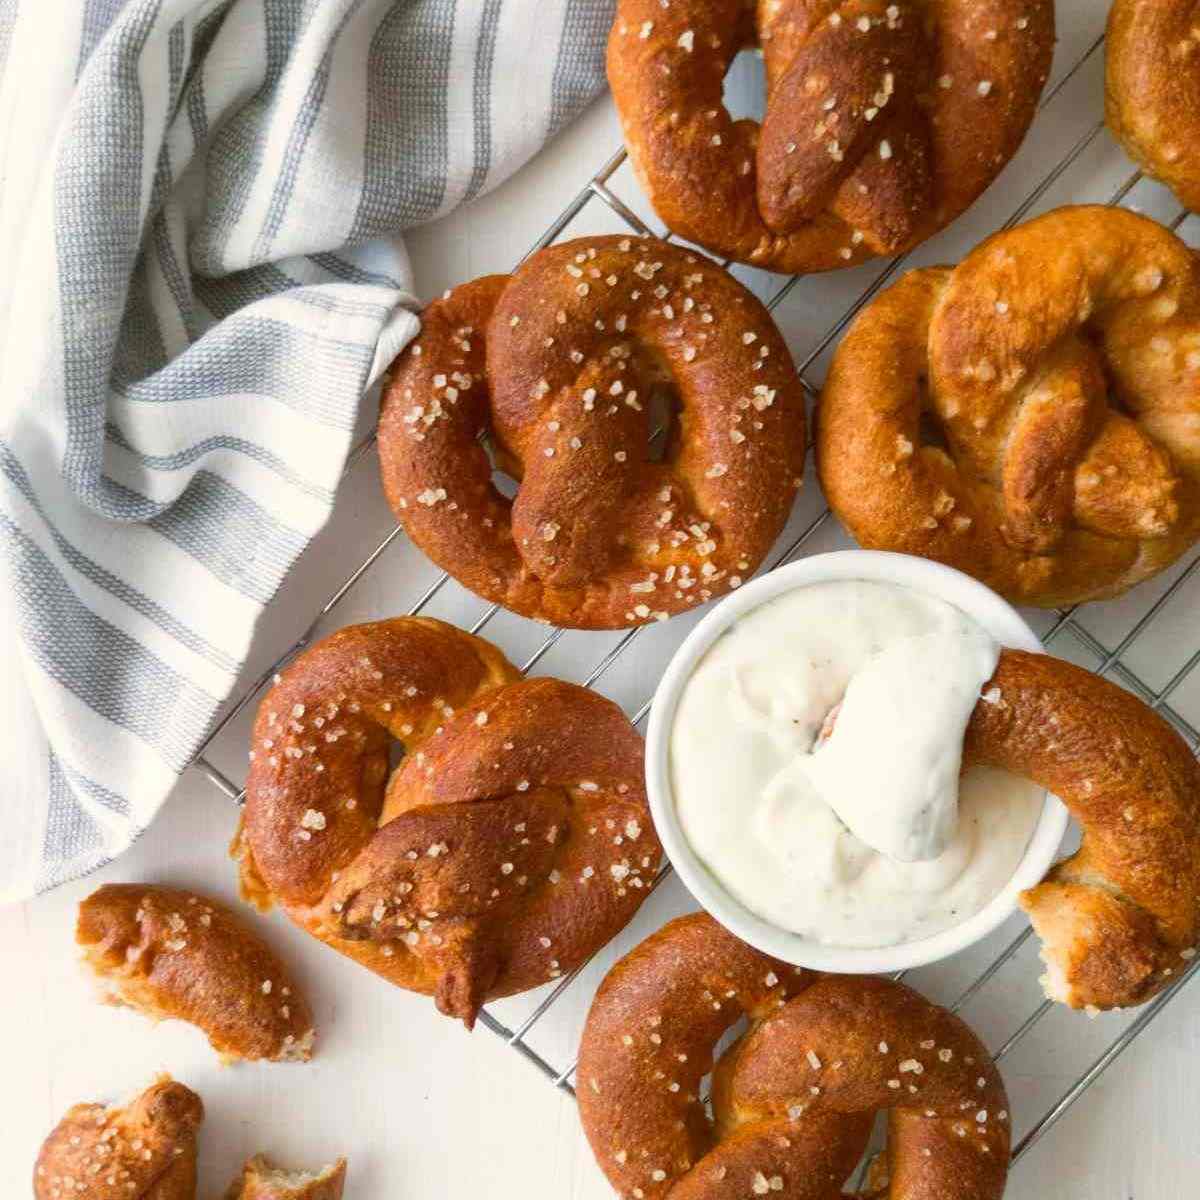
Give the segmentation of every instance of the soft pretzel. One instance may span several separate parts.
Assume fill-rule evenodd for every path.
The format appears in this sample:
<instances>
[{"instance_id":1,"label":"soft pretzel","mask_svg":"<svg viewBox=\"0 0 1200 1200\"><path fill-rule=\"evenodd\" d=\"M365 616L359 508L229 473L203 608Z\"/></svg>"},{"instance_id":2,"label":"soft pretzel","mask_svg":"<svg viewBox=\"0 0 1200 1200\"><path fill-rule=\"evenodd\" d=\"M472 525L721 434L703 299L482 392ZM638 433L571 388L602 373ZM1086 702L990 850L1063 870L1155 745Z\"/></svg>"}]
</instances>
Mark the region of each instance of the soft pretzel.
<instances>
[{"instance_id":1,"label":"soft pretzel","mask_svg":"<svg viewBox=\"0 0 1200 1200\"><path fill-rule=\"evenodd\" d=\"M1118 208L1079 207L1059 209L987 240L955 267L912 271L860 314L835 355L819 405L816 461L830 506L862 546L924 555L973 574L1018 604L1058 606L1115 596L1173 563L1200 535L1200 260L1182 241L1153 221Z\"/></svg>"},{"instance_id":2,"label":"soft pretzel","mask_svg":"<svg viewBox=\"0 0 1200 1200\"><path fill-rule=\"evenodd\" d=\"M583 1035L576 1085L584 1128L601 1169L622 1196L648 1200L729 1200L776 1194L806 1200L835 1200L867 1145L875 1112L889 1111L888 1196L901 1200L997 1200L1003 1193L1009 1157L1008 1105L1002 1081L983 1045L961 1020L898 983L878 978L818 975L777 962L740 942L704 913L672 920L613 967L596 994ZM714 1063L714 1046L745 1015L751 1028ZM712 1070L712 1120L705 1113L700 1084Z\"/></svg>"},{"instance_id":3,"label":"soft pretzel","mask_svg":"<svg viewBox=\"0 0 1200 1200\"><path fill-rule=\"evenodd\" d=\"M196 1189L196 1133L205 1113L199 1095L164 1075L126 1106L110 1107L95 1103L77 1104L69 1110L43 1143L34 1168L33 1190L36 1200L194 1200Z\"/></svg>"},{"instance_id":4,"label":"soft pretzel","mask_svg":"<svg viewBox=\"0 0 1200 1200\"><path fill-rule=\"evenodd\" d=\"M258 709L240 845L244 893L261 903L278 901L293 920L321 940L401 987L434 995L440 1010L471 1024L484 1001L537 986L576 967L624 926L647 894L661 855L646 806L641 739L615 704L584 688L550 679L522 680L494 646L435 620L405 618L345 628L307 651L284 672ZM394 737L407 754L388 780L388 748Z\"/></svg>"},{"instance_id":5,"label":"soft pretzel","mask_svg":"<svg viewBox=\"0 0 1200 1200\"><path fill-rule=\"evenodd\" d=\"M1082 845L1074 855L1055 866L1042 883L1022 894L1021 902L1043 942L1042 955L1049 969L1043 981L1048 996L1076 1008L1103 1009L1141 1004L1163 988L1194 953L1200 937L1200 764L1171 725L1132 694L1088 671L1053 657L1005 649L968 726L963 761L995 766L1031 779L1062 799L1082 828Z\"/></svg>"},{"instance_id":6,"label":"soft pretzel","mask_svg":"<svg viewBox=\"0 0 1200 1200\"><path fill-rule=\"evenodd\" d=\"M1194 0L1115 0L1109 16L1106 43L1106 115L1110 130L1145 171L1170 186L1187 209L1200 210L1200 5Z\"/></svg>"},{"instance_id":7,"label":"soft pretzel","mask_svg":"<svg viewBox=\"0 0 1200 1200\"><path fill-rule=\"evenodd\" d=\"M78 1104L71 1108L43 1143L33 1172L35 1200L195 1200L197 1187L196 1162L196 1135L205 1113L200 1096L164 1074L127 1105ZM283 1170L259 1154L248 1161L226 1194L226 1200L341 1200L346 1167L345 1158L315 1172Z\"/></svg>"},{"instance_id":8,"label":"soft pretzel","mask_svg":"<svg viewBox=\"0 0 1200 1200\"><path fill-rule=\"evenodd\" d=\"M286 1170L275 1165L262 1155L256 1155L245 1163L239 1176L230 1186L224 1200L342 1200L347 1161L343 1158L314 1172Z\"/></svg>"},{"instance_id":9,"label":"soft pretzel","mask_svg":"<svg viewBox=\"0 0 1200 1200\"><path fill-rule=\"evenodd\" d=\"M785 523L804 468L805 438L802 389L785 344L763 305L735 279L704 258L659 241L605 236L554 245L531 257L514 275L485 277L453 290L424 311L422 335L399 358L383 395L378 437L382 476L389 502L410 536L431 558L474 592L521 614L577 628L621 628L668 617L739 585L756 568ZM483 434L493 437L498 464L521 483L512 502L494 486ZM676 395L661 460L651 458L647 439Z\"/></svg>"},{"instance_id":10,"label":"soft pretzel","mask_svg":"<svg viewBox=\"0 0 1200 1200\"><path fill-rule=\"evenodd\" d=\"M723 256L788 273L828 270L910 248L952 221L984 191L1016 151L1034 115L1052 58L1054 30L1053 0L903 0L688 0L620 0L608 48L608 74L635 173L659 215L674 232ZM764 121L734 120L723 104L723 77L740 48L755 44L763 48L768 96Z\"/></svg>"},{"instance_id":11,"label":"soft pretzel","mask_svg":"<svg viewBox=\"0 0 1200 1200\"><path fill-rule=\"evenodd\" d=\"M80 904L75 935L86 964L94 973L110 1003L132 1007L155 1020L180 1019L198 1026L224 1060L308 1061L315 1034L310 1007L291 974L268 945L223 905L195 893L153 885L108 883Z\"/></svg>"}]
</instances>

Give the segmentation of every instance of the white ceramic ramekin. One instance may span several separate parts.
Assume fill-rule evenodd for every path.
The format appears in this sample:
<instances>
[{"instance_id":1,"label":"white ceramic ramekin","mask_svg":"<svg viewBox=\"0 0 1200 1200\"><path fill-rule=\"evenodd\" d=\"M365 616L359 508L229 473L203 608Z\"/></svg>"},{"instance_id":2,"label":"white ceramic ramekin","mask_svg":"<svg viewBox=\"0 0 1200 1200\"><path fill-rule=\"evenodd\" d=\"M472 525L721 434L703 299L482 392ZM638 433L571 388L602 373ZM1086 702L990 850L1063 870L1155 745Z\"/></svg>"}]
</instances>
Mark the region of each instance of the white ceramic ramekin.
<instances>
[{"instance_id":1,"label":"white ceramic ramekin","mask_svg":"<svg viewBox=\"0 0 1200 1200\"><path fill-rule=\"evenodd\" d=\"M929 560L901 554L855 550L817 555L777 569L745 586L722 601L692 631L674 655L656 690L647 732L646 771L650 807L659 836L674 868L697 901L729 930L748 943L783 961L830 972L881 973L924 965L956 953L990 933L1015 911L1019 892L1039 882L1052 863L1067 828L1070 815L1060 801L1049 794L1021 863L1006 887L975 915L948 930L918 941L878 948L830 946L782 929L757 916L729 894L693 851L681 829L672 794L669 755L670 733L682 688L705 653L738 618L780 595L808 585L830 581L863 580L902 585L949 602L974 619L1004 646L1042 653L1042 643L1014 608L990 589L965 574Z\"/></svg>"}]
</instances>

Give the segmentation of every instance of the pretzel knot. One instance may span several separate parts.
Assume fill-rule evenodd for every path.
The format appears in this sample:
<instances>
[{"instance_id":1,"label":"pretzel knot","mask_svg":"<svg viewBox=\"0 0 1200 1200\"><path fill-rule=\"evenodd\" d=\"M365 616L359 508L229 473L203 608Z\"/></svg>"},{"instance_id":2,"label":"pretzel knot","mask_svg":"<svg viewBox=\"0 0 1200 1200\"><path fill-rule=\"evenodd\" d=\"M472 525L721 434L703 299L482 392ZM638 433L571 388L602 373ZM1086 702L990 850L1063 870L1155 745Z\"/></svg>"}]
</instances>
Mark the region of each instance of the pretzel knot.
<instances>
[{"instance_id":1,"label":"pretzel knot","mask_svg":"<svg viewBox=\"0 0 1200 1200\"><path fill-rule=\"evenodd\" d=\"M878 978L818 975L777 962L743 944L705 914L695 914L670 922L614 966L597 993L584 1032L577 1076L581 1118L598 1163L621 1196L649 1200L730 1200L775 1194L805 1200L834 1200L867 1146L875 1113L886 1109L889 1117L888 1172L873 1171L869 1194L904 1200L999 1200L1008 1168L1010 1130L1004 1084L983 1045L961 1020L897 983ZM750 1029L713 1064L715 1044L745 1016ZM700 1099L702 1079L712 1070L712 1119Z\"/></svg>"},{"instance_id":2,"label":"pretzel knot","mask_svg":"<svg viewBox=\"0 0 1200 1200\"><path fill-rule=\"evenodd\" d=\"M862 545L932 557L973 574L1018 603L1058 606L1117 595L1171 564L1200 536L1200 264L1190 248L1158 224L1118 208L1080 207L1058 210L984 242L955 268L913 271L861 313L835 356L820 404L818 467L829 504Z\"/></svg>"},{"instance_id":3,"label":"pretzel knot","mask_svg":"<svg viewBox=\"0 0 1200 1200\"><path fill-rule=\"evenodd\" d=\"M763 0L756 6L743 0L620 0L608 50L608 74L635 172L659 214L674 232L724 255L780 271L807 272L841 267L913 246L953 220L980 195L1014 154L1031 122L1051 61L1054 39L1053 0L954 0L939 4L875 0ZM723 104L723 77L740 48L760 44L766 72L767 102L763 123L733 118Z\"/></svg>"},{"instance_id":4,"label":"pretzel knot","mask_svg":"<svg viewBox=\"0 0 1200 1200\"><path fill-rule=\"evenodd\" d=\"M434 620L404 618L345 628L306 652L284 672L259 709L239 847L245 895L263 904L278 901L293 920L316 937L401 987L434 995L440 1010L471 1024L484 1001L538 986L578 966L623 927L648 893L662 853L649 818L643 782L641 739L615 704L584 688L550 679L523 680L490 644ZM389 748L395 738L406 754L388 779Z\"/></svg>"},{"instance_id":5,"label":"pretzel knot","mask_svg":"<svg viewBox=\"0 0 1200 1200\"><path fill-rule=\"evenodd\" d=\"M803 469L805 443L803 391L782 338L761 303L732 277L701 257L655 240L599 237L554 246L535 255L512 276L491 276L460 287L425 310L421 337L400 357L383 396L379 435L382 476L389 501L410 536L430 557L476 593L527 616L579 628L621 628L671 616L736 587L759 564L786 521ZM512 502L492 482L493 466L481 438L492 438L497 467L520 483Z\"/></svg>"}]
</instances>

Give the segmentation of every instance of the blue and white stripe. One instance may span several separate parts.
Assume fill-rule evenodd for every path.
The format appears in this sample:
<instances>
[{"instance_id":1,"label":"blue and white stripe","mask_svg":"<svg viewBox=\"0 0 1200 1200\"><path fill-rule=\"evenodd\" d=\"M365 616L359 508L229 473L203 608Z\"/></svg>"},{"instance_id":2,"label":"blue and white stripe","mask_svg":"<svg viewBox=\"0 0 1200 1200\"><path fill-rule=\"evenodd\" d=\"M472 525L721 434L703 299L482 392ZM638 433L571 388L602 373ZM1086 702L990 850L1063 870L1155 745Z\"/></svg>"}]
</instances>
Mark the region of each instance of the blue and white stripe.
<instances>
[{"instance_id":1,"label":"blue and white stripe","mask_svg":"<svg viewBox=\"0 0 1200 1200\"><path fill-rule=\"evenodd\" d=\"M440 215L502 181L603 87L603 51L611 0L0 0L0 523L0 710L5 838L0 840L0 900L14 900L93 870L124 850L148 824L202 740L245 659L256 620L331 509L363 393L418 327L401 230Z\"/></svg>"}]
</instances>

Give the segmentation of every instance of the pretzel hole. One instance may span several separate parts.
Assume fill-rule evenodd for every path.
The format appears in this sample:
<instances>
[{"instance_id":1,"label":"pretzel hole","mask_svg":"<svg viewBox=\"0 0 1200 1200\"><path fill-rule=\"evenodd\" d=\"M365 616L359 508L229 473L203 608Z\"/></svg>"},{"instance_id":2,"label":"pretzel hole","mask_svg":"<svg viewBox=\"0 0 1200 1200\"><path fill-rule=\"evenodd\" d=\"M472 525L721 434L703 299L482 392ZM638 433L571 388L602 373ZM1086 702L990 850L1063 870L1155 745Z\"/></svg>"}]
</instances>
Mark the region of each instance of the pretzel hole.
<instances>
[{"instance_id":1,"label":"pretzel hole","mask_svg":"<svg viewBox=\"0 0 1200 1200\"><path fill-rule=\"evenodd\" d=\"M944 426L937 414L927 407L922 408L918 424L918 432L920 445L934 447L949 452L949 445Z\"/></svg>"},{"instance_id":2,"label":"pretzel hole","mask_svg":"<svg viewBox=\"0 0 1200 1200\"><path fill-rule=\"evenodd\" d=\"M713 1048L713 1062L715 1066L733 1046L749 1032L751 1027L749 1018L743 1014L735 1023L726 1030ZM703 1109L710 1126L715 1126L715 1115L712 1102L712 1091L713 1081L711 1071L699 1080L698 1093Z\"/></svg>"},{"instance_id":3,"label":"pretzel hole","mask_svg":"<svg viewBox=\"0 0 1200 1200\"><path fill-rule=\"evenodd\" d=\"M748 119L760 124L765 113L767 88L764 62L761 50L756 46L743 48L734 58L724 78L723 93L723 102L733 121Z\"/></svg>"},{"instance_id":4,"label":"pretzel hole","mask_svg":"<svg viewBox=\"0 0 1200 1200\"><path fill-rule=\"evenodd\" d=\"M407 754L407 749L403 742L389 735L388 744L388 776L389 780Z\"/></svg>"},{"instance_id":5,"label":"pretzel hole","mask_svg":"<svg viewBox=\"0 0 1200 1200\"><path fill-rule=\"evenodd\" d=\"M888 1138L888 1110L880 1110L875 1113L870 1134L862 1157L843 1186L843 1193L853 1196L862 1196L864 1184L886 1186L887 1176L886 1154ZM873 1196L877 1194L873 1189L869 1194Z\"/></svg>"},{"instance_id":6,"label":"pretzel hole","mask_svg":"<svg viewBox=\"0 0 1200 1200\"><path fill-rule=\"evenodd\" d=\"M1106 398L1108 409L1113 412L1126 417L1131 420L1136 421L1140 420L1140 414L1129 405L1121 391L1117 388L1115 380L1111 378L1106 364L1104 364L1104 372L1106 379Z\"/></svg>"},{"instance_id":7,"label":"pretzel hole","mask_svg":"<svg viewBox=\"0 0 1200 1200\"><path fill-rule=\"evenodd\" d=\"M673 382L662 381L652 384L647 407L647 434L646 462L662 462L669 458L673 449L678 444L678 438L672 435L678 432L677 421L681 406L678 390Z\"/></svg>"},{"instance_id":8,"label":"pretzel hole","mask_svg":"<svg viewBox=\"0 0 1200 1200\"><path fill-rule=\"evenodd\" d=\"M1113 371L1109 355L1105 350L1101 332L1093 323L1088 322L1079 329L1079 336L1091 352L1103 379L1107 405L1110 410L1133 420L1138 420L1138 414L1128 402Z\"/></svg>"},{"instance_id":9,"label":"pretzel hole","mask_svg":"<svg viewBox=\"0 0 1200 1200\"><path fill-rule=\"evenodd\" d=\"M949 441L943 421L933 406L927 375L921 374L917 380L919 409L918 428L918 442L923 447L933 447L949 453Z\"/></svg>"},{"instance_id":10,"label":"pretzel hole","mask_svg":"<svg viewBox=\"0 0 1200 1200\"><path fill-rule=\"evenodd\" d=\"M493 486L502 496L511 501L515 497L519 484L518 478L512 473L513 467L504 451L499 447L490 429L486 429L480 436L480 442L486 453L492 468L491 482Z\"/></svg>"}]
</instances>

